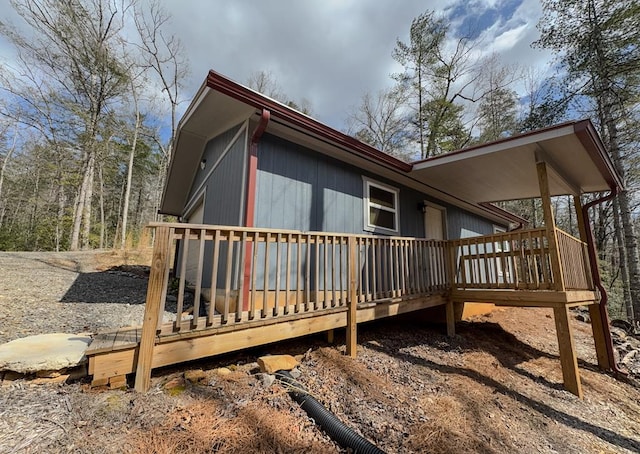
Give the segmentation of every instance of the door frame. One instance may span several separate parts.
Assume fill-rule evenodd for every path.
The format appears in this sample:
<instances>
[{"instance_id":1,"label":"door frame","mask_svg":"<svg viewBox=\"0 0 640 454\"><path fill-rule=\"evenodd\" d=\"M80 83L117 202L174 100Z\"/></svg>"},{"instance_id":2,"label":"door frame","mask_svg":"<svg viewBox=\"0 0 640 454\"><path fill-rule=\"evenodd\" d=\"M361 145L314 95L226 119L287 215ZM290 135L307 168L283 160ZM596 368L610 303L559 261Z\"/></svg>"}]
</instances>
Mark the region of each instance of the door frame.
<instances>
[{"instance_id":1,"label":"door frame","mask_svg":"<svg viewBox=\"0 0 640 454\"><path fill-rule=\"evenodd\" d=\"M440 211L441 215L443 239L441 240L448 240L447 208L443 206L430 201L424 200L423 203L423 212L424 234L425 239L434 239L427 237L427 225L428 227L427 218L427 212L428 208L431 208Z\"/></svg>"}]
</instances>

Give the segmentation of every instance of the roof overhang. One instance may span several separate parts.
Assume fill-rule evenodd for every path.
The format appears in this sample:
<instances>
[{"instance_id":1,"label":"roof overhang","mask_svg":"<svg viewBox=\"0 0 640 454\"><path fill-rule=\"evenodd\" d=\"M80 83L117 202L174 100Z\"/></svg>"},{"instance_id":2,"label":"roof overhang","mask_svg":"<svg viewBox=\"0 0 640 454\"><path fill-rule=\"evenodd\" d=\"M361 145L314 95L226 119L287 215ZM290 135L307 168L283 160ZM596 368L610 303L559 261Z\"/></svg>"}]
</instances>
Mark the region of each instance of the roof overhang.
<instances>
[{"instance_id":1,"label":"roof overhang","mask_svg":"<svg viewBox=\"0 0 640 454\"><path fill-rule=\"evenodd\" d=\"M160 209L161 213L181 216L188 202L189 193L199 166L207 142L232 127L248 120L258 122L264 108L270 112L270 119L266 131L372 173L417 190L427 195L501 223L521 223L524 219L482 202L534 197L538 195L535 162L542 158L552 166L552 191L554 195L577 192L590 192L608 189L607 183L620 184L594 129L589 121L564 124L552 128L410 164L401 161L291 108L229 79L211 70L178 125Z\"/></svg>"},{"instance_id":2,"label":"roof overhang","mask_svg":"<svg viewBox=\"0 0 640 454\"><path fill-rule=\"evenodd\" d=\"M550 195L555 196L607 191L622 187L622 183L592 124L589 120L566 123L499 141L470 148L414 163L411 173L414 177L456 197L480 204L491 202L539 197L540 193L536 164L545 161L549 174Z\"/></svg>"}]
</instances>

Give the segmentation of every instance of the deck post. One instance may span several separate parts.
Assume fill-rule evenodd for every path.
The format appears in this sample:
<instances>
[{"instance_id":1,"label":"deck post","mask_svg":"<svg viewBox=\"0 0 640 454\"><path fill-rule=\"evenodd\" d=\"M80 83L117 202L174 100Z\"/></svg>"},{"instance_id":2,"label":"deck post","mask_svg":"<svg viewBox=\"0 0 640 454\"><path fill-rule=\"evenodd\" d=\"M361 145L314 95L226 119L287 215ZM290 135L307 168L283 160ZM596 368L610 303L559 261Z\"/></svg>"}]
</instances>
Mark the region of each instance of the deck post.
<instances>
[{"instance_id":1,"label":"deck post","mask_svg":"<svg viewBox=\"0 0 640 454\"><path fill-rule=\"evenodd\" d=\"M357 349L357 306L358 302L357 297L357 245L355 237L348 237L349 260L348 264L349 276L349 293L347 317L346 340L346 354L355 358Z\"/></svg>"},{"instance_id":2,"label":"deck post","mask_svg":"<svg viewBox=\"0 0 640 454\"><path fill-rule=\"evenodd\" d=\"M446 313L447 335L449 337L455 337L455 315L454 304L452 299L449 295L446 305Z\"/></svg>"},{"instance_id":3,"label":"deck post","mask_svg":"<svg viewBox=\"0 0 640 454\"><path fill-rule=\"evenodd\" d=\"M599 304L594 302L588 306L589 310L592 330L597 358L599 367L604 370L611 369L612 366L610 362L605 335L605 324L609 322L603 319L600 310ZM579 195L573 197L580 239L587 244L587 231L583 215L581 199ZM588 258L585 257L585 266L588 270Z\"/></svg>"},{"instance_id":4,"label":"deck post","mask_svg":"<svg viewBox=\"0 0 640 454\"><path fill-rule=\"evenodd\" d=\"M577 396L581 399L583 397L578 368L576 350L571 327L569 323L569 318L568 307L565 304L554 306L554 316L560 356L564 385L566 389Z\"/></svg>"},{"instance_id":5,"label":"deck post","mask_svg":"<svg viewBox=\"0 0 640 454\"><path fill-rule=\"evenodd\" d=\"M604 323L607 323L607 320L603 320L599 305L598 303L588 305L597 358L599 367L604 370L608 370L612 368L609 358L604 330Z\"/></svg>"},{"instance_id":6,"label":"deck post","mask_svg":"<svg viewBox=\"0 0 640 454\"><path fill-rule=\"evenodd\" d=\"M536 164L539 185L543 208L545 227L547 235L550 259L555 289L559 291L565 291L565 286L558 245L556 229L551 201L547 169L545 161L541 161Z\"/></svg>"},{"instance_id":7,"label":"deck post","mask_svg":"<svg viewBox=\"0 0 640 454\"><path fill-rule=\"evenodd\" d=\"M167 278L168 269L167 262L169 258L169 250L171 243L171 229L167 226L158 226L156 232L151 267L147 291L142 331L138 353L135 383L135 391L140 392L146 392L150 386L151 370L155 340L158 323L164 284Z\"/></svg>"}]
</instances>

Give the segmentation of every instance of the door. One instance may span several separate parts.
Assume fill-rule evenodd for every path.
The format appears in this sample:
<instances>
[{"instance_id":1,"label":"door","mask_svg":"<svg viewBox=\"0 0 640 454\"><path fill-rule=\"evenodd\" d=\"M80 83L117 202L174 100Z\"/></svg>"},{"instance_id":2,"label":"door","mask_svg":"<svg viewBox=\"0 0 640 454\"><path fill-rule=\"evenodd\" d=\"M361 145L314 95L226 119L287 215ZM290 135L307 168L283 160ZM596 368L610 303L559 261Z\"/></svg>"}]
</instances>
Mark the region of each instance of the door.
<instances>
[{"instance_id":1,"label":"door","mask_svg":"<svg viewBox=\"0 0 640 454\"><path fill-rule=\"evenodd\" d=\"M426 204L424 210L425 238L428 239L442 240L446 239L445 218L446 209L434 205Z\"/></svg>"}]
</instances>

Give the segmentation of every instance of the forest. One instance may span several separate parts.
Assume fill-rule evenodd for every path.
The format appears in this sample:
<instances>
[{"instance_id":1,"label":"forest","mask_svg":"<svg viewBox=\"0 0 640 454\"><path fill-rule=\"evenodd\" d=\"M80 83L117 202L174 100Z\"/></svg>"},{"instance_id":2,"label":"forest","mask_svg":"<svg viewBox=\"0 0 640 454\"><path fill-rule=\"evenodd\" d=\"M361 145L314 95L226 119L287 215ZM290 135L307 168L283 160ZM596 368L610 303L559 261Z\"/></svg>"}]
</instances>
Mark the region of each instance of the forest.
<instances>
[{"instance_id":1,"label":"forest","mask_svg":"<svg viewBox=\"0 0 640 454\"><path fill-rule=\"evenodd\" d=\"M0 37L11 44L14 52L0 68L0 250L71 250L125 248L147 241L144 226L151 221L163 219L157 214L179 114L189 101L185 88L191 68L182 42L168 30L171 18L158 1L143 4L137 0L10 0L23 26L0 20ZM634 313L640 315L640 270L638 250L638 188L640 64L640 2L636 0L542 0L543 14L537 26L541 36L530 46L554 52L552 73L503 64L499 54L481 55L471 30L467 35L451 29L447 16L427 10L407 25L408 39L398 39L390 57L404 69L391 75L389 88L362 94L360 105L345 109L345 132L403 160L421 159L574 119L591 118L626 188L616 198L591 213L604 279L610 291L611 316L635 321ZM243 83L313 116L313 106L306 100L292 101L267 68L257 68ZM539 200L503 201L504 207L530 220L531 227L538 227L542 219ZM553 201L559 226L572 233L577 229L571 200L559 196Z\"/></svg>"}]
</instances>

